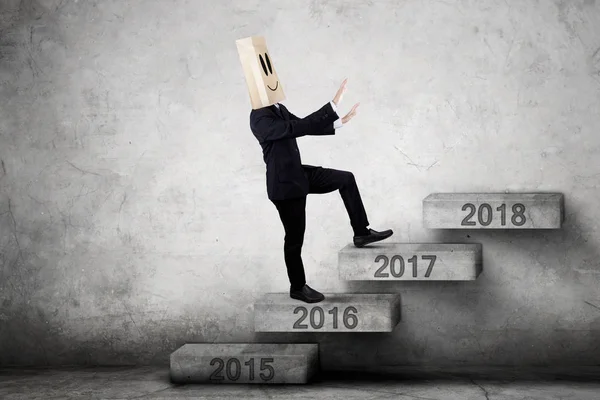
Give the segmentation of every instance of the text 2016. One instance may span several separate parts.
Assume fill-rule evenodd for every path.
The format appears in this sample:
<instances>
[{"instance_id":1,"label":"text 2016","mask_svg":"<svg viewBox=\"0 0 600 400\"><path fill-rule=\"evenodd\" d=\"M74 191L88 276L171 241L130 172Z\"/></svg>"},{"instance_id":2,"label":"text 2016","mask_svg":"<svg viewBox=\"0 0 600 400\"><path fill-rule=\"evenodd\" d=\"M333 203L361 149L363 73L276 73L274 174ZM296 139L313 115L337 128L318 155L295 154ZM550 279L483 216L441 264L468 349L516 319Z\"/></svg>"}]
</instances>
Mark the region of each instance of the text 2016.
<instances>
[{"instance_id":1,"label":"text 2016","mask_svg":"<svg viewBox=\"0 0 600 400\"><path fill-rule=\"evenodd\" d=\"M309 315L309 320L310 326L314 329L320 329L324 326L325 320L325 313L322 307L313 307L309 312L307 308L303 306L299 306L294 309L294 314L301 314L298 320L293 324L293 329L308 329L308 325L302 323ZM348 329L354 329L358 324L357 308L350 306L343 311L342 320L343 325ZM332 315L333 329L338 329L339 321L339 314L338 307L334 307L326 313Z\"/></svg>"}]
</instances>

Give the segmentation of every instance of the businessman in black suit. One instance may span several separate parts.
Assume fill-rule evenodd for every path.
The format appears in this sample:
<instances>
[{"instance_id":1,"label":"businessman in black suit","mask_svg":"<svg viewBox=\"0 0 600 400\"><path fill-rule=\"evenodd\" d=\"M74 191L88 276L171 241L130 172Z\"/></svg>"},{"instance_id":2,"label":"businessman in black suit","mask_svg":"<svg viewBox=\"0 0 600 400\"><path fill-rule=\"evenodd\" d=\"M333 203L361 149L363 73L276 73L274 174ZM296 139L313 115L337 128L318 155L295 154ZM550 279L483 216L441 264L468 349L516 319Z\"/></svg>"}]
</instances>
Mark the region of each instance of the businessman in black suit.
<instances>
[{"instance_id":1,"label":"businessman in black suit","mask_svg":"<svg viewBox=\"0 0 600 400\"><path fill-rule=\"evenodd\" d=\"M283 104L278 103L252 110L250 117L250 128L262 147L266 171L267 189L268 197L276 206L285 230L284 249L284 257L291 286L290 297L309 303L315 303L325 299L322 294L306 285L305 274L301 254L305 230L305 214L306 196L310 193L322 194L339 190L350 219L350 223L354 232L353 243L358 247L388 238L393 234L392 229L380 232L368 228L369 223L354 176L351 172L302 164L296 138L307 135L334 135L336 131L354 117L358 104L354 105L350 112L341 119L337 114L337 107L346 89L347 80L344 80L333 100L306 117L300 118L291 113Z\"/></svg>"}]
</instances>

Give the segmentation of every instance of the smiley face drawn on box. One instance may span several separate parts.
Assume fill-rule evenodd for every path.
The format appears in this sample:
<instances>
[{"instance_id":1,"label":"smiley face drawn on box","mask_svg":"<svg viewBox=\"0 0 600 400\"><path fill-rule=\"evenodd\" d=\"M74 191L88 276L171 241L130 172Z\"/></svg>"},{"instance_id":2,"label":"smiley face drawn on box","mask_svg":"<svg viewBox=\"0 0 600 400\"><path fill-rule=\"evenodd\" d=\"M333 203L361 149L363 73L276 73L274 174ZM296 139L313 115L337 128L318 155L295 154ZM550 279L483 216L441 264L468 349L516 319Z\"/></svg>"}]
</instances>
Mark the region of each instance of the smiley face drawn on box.
<instances>
[{"instance_id":1,"label":"smiley face drawn on box","mask_svg":"<svg viewBox=\"0 0 600 400\"><path fill-rule=\"evenodd\" d=\"M271 56L268 51L264 37L260 36L254 36L236 40L236 44L240 60L245 77L253 109L265 107L284 100L285 96L282 86L274 66Z\"/></svg>"}]
</instances>

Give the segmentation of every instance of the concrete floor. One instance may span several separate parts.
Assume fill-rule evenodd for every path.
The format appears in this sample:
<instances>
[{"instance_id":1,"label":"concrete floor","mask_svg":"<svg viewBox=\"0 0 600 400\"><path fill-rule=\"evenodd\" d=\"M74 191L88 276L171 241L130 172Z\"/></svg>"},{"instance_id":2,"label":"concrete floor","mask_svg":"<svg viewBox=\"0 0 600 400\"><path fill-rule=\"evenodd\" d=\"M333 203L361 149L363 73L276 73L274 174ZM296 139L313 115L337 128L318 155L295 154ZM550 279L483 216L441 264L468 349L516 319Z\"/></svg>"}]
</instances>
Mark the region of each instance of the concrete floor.
<instances>
[{"instance_id":1,"label":"concrete floor","mask_svg":"<svg viewBox=\"0 0 600 400\"><path fill-rule=\"evenodd\" d=\"M4 400L28 399L193 399L241 399L245 398L264 399L351 399L447 400L544 400L559 399L600 400L600 368L572 369L549 373L495 370L455 371L451 373L440 371L397 371L393 378L389 375L368 376L343 374L325 376L317 382L303 386L215 385L176 385L169 383L168 368L152 367L131 367L93 368L32 369L0 369L0 398Z\"/></svg>"}]
</instances>

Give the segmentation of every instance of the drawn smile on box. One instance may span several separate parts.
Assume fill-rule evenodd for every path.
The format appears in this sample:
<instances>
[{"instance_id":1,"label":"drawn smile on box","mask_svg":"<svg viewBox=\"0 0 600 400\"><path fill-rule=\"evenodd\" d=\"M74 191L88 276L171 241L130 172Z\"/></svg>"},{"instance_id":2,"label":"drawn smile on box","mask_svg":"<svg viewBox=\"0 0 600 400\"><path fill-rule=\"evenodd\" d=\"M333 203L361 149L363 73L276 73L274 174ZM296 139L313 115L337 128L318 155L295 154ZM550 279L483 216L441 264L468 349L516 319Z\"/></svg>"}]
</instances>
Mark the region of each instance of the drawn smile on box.
<instances>
[{"instance_id":1,"label":"drawn smile on box","mask_svg":"<svg viewBox=\"0 0 600 400\"><path fill-rule=\"evenodd\" d=\"M259 59L263 70L266 76L269 76L269 74L273 74L273 71L269 56L265 51L264 58L264 60L262 54L259 54ZM275 87L276 88L272 88L268 85L265 85L272 91L276 91L278 87L278 82L277 80ZM266 64L265 62L266 59Z\"/></svg>"}]
</instances>

